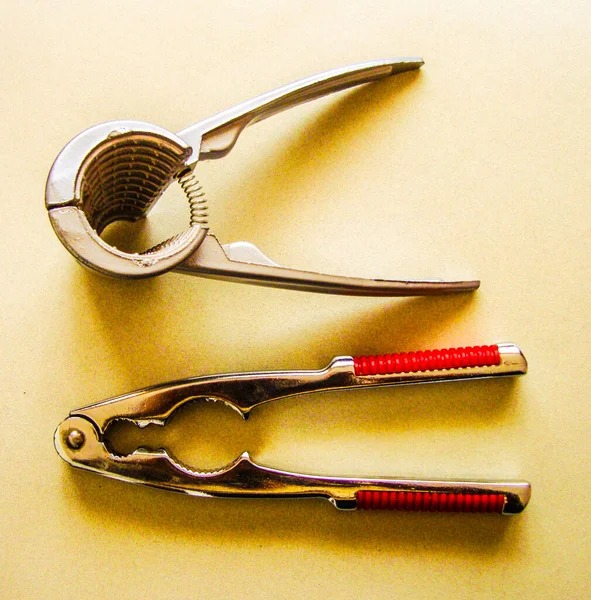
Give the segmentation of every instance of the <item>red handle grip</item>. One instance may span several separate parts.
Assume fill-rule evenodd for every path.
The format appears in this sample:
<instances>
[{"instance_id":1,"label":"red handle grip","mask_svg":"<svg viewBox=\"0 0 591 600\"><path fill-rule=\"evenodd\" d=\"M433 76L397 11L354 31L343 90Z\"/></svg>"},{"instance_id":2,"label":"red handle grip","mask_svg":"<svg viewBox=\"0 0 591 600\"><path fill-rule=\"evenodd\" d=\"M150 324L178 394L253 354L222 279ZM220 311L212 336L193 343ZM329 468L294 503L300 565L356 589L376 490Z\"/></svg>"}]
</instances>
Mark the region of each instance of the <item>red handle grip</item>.
<instances>
[{"instance_id":1,"label":"red handle grip","mask_svg":"<svg viewBox=\"0 0 591 600\"><path fill-rule=\"evenodd\" d=\"M414 372L499 365L501 361L498 345L484 345L471 347L443 349L381 355L353 357L355 373L357 376Z\"/></svg>"},{"instance_id":2,"label":"red handle grip","mask_svg":"<svg viewBox=\"0 0 591 600\"><path fill-rule=\"evenodd\" d=\"M463 493L441 492L393 491L369 491L365 490L356 492L357 508L366 510L373 509L403 510L410 511L500 513L502 512L506 499L505 494L495 493Z\"/></svg>"}]
</instances>

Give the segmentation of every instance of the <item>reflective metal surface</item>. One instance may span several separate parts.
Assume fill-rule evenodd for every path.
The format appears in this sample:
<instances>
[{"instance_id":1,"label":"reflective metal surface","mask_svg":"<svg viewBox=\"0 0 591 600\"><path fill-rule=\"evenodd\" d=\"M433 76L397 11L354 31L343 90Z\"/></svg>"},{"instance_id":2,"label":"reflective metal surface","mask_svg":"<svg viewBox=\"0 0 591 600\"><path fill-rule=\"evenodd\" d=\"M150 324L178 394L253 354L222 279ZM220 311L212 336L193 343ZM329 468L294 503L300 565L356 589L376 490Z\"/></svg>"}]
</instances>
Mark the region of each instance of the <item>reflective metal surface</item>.
<instances>
[{"instance_id":1,"label":"reflective metal surface","mask_svg":"<svg viewBox=\"0 0 591 600\"><path fill-rule=\"evenodd\" d=\"M66 146L54 162L46 185L46 205L52 225L59 239L81 264L110 276L137 278L150 277L174 269L190 274L262 285L338 294L384 296L409 296L471 291L478 287L479 281L459 281L447 282L427 280L404 281L339 277L289 269L275 264L251 244L249 252L229 252L208 232L206 199L193 173L197 161L223 157L231 150L244 128L286 109L331 93L421 67L423 62L419 57L369 62L333 70L292 83L267 93L206 119L175 134L151 124L127 120L104 123L83 131ZM123 252L102 240L100 235L109 224L118 220L134 221L145 217L166 188L176 179L189 198L191 216L187 230L142 253Z\"/></svg>"},{"instance_id":2,"label":"reflective metal surface","mask_svg":"<svg viewBox=\"0 0 591 600\"><path fill-rule=\"evenodd\" d=\"M387 386L524 374L528 363L514 344L499 344L500 361L498 365L367 376L356 376L353 357L336 357L326 369L314 371L288 371L244 373L199 377L145 389L72 411L55 432L55 447L60 456L72 466L96 472L109 477L198 496L261 497L304 497L317 496L330 499L338 508L357 508L357 495L361 492L419 492L479 495L502 494L504 498L502 508L504 515L521 512L529 500L530 487L527 482L495 481L452 481L430 480L321 477L287 472L255 464L246 453L230 464L214 471L197 471L182 464L163 448L157 451L141 449L124 456L116 454L105 442L105 432L110 424L121 419L133 421L141 427L152 423L162 425L180 406L198 398L224 402L246 417L254 407L269 401L311 392L362 387Z\"/></svg>"}]
</instances>

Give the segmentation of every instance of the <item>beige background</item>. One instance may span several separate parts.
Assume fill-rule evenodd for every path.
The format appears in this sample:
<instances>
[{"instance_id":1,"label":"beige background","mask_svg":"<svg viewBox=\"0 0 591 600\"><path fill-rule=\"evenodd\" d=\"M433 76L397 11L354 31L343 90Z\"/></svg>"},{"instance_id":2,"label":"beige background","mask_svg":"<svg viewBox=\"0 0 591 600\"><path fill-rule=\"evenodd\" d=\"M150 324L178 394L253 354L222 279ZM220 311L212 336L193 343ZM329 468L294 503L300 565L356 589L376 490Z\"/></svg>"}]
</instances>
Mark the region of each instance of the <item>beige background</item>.
<instances>
[{"instance_id":1,"label":"beige background","mask_svg":"<svg viewBox=\"0 0 591 600\"><path fill-rule=\"evenodd\" d=\"M448 598L589 598L589 487L590 101L590 13L588 2L375 2L5 2L2 7L1 233L2 413L0 420L0 590L4 598ZM94 123L117 118L143 119L175 131L217 111L300 77L359 61L403 55L423 55L425 69L287 112L245 132L231 156L197 167L210 200L212 230L223 241L251 240L282 265L364 276L481 278L483 288L473 295L424 299L341 298L244 286L170 274L143 282L110 281L81 269L54 237L43 204L45 178L54 158L69 138ZM246 423L220 406L187 408L165 432L149 433L152 443L166 443L195 467L221 465L246 448L262 463L311 473L440 477L525 478L533 484L532 502L520 517L373 512L341 513L324 501L234 501L195 499L120 483L69 469L53 451L52 431L71 409L137 388L191 375L242 370L322 367L336 354L376 353L496 342L518 342L530 361L530 373L517 381L487 381L313 396L265 405ZM152 240L184 226L188 210L175 194L159 204L146 235Z\"/></svg>"}]
</instances>

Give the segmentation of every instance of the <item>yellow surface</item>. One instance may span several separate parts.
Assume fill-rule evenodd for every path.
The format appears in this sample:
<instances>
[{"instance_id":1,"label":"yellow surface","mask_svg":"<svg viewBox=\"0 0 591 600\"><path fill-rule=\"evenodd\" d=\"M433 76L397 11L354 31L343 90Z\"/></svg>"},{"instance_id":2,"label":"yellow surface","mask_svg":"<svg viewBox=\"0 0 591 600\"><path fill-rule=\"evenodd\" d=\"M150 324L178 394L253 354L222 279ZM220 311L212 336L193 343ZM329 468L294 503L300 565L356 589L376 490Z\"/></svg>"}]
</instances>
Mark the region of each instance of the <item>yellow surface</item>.
<instances>
[{"instance_id":1,"label":"yellow surface","mask_svg":"<svg viewBox=\"0 0 591 600\"><path fill-rule=\"evenodd\" d=\"M2 5L1 235L2 409L0 420L0 595L4 598L509 598L589 598L589 550L590 126L590 10L587 2L382 2L7 2ZM481 278L482 289L473 295L424 299L341 298L236 285L170 274L141 283L100 278L78 266L52 233L43 204L45 179L54 157L71 137L94 123L122 117L149 121L175 131L217 111L300 77L361 60L419 54L427 61L423 70L284 113L245 132L230 157L197 168L210 199L212 231L224 242L249 239L282 265L364 276ZM70 469L53 451L53 428L73 408L151 384L192 375L242 370L322 367L333 355L400 351L495 342L518 342L529 360L530 373L517 381L486 381L313 396L265 405L245 424L233 413L210 405L187 409L160 437L194 466L217 466L247 448L262 463L311 473L529 479L534 490L530 505L520 517L337 511L325 501L233 501L196 499L120 483ZM174 231L184 225L188 213L177 196L160 204L153 220Z\"/></svg>"}]
</instances>

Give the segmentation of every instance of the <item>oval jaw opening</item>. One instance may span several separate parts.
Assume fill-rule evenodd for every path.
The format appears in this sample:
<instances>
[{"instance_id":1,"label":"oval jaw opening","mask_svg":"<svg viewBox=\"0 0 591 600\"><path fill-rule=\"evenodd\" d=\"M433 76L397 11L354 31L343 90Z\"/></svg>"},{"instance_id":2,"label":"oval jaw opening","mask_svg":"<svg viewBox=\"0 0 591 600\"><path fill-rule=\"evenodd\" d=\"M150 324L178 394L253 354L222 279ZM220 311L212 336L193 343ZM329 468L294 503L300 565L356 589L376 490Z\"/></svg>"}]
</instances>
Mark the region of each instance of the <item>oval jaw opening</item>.
<instances>
[{"instance_id":1,"label":"oval jaw opening","mask_svg":"<svg viewBox=\"0 0 591 600\"><path fill-rule=\"evenodd\" d=\"M166 272L181 263L197 249L205 237L206 229L194 223L184 232L142 253L123 252L102 240L100 235L109 224L116 221L136 221L145 217L172 181L187 169L186 163L193 151L183 140L164 129L150 124L136 121L116 121L97 125L81 133L66 146L53 164L46 186L46 205L53 228L61 242L80 263L103 274L119 277L144 278Z\"/></svg>"}]
</instances>

